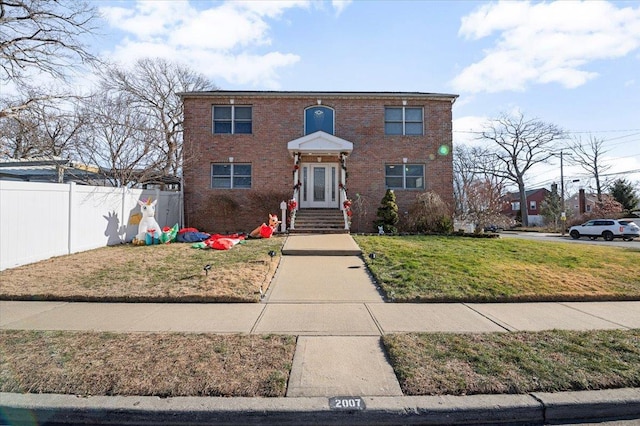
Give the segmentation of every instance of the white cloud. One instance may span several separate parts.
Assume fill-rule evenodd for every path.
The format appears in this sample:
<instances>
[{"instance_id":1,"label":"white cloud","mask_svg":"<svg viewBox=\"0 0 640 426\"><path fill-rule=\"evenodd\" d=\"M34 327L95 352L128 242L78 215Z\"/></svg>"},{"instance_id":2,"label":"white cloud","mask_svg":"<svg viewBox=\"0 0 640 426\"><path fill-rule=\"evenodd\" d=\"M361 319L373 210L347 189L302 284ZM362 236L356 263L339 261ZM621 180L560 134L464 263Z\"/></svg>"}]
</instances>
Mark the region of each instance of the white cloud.
<instances>
[{"instance_id":1,"label":"white cloud","mask_svg":"<svg viewBox=\"0 0 640 426\"><path fill-rule=\"evenodd\" d=\"M336 16L340 15L349 4L352 3L352 0L332 0L331 3L336 12Z\"/></svg>"},{"instance_id":2,"label":"white cloud","mask_svg":"<svg viewBox=\"0 0 640 426\"><path fill-rule=\"evenodd\" d=\"M602 1L559 1L547 3L501 1L482 6L462 19L459 35L468 40L477 40L497 34L494 45L485 51L481 60L465 68L451 82L458 91L475 93L479 92L522 91L532 84L558 83L567 88L575 88L597 77L597 73L583 68L592 61L622 57L640 48L640 7L616 7L610 3Z\"/></svg>"},{"instance_id":3,"label":"white cloud","mask_svg":"<svg viewBox=\"0 0 640 426\"><path fill-rule=\"evenodd\" d=\"M488 121L488 117L476 116L465 116L453 120L452 123L454 146L460 145L473 146L483 146L487 143L478 139L479 133L484 129L486 124Z\"/></svg>"},{"instance_id":4,"label":"white cloud","mask_svg":"<svg viewBox=\"0 0 640 426\"><path fill-rule=\"evenodd\" d=\"M179 1L138 1L129 8L120 5L113 7L102 7L101 11L110 26L127 34L111 51L105 52L106 56L126 66L143 57L160 57L181 61L215 81L221 78L231 83L255 86L263 86L269 89L279 89L278 69L296 64L301 59L297 54L269 51L271 21L278 19L288 10L294 8L308 8L312 3L300 0L296 1L228 1L204 8L202 3ZM349 2L345 1L332 6L340 12Z\"/></svg>"}]
</instances>

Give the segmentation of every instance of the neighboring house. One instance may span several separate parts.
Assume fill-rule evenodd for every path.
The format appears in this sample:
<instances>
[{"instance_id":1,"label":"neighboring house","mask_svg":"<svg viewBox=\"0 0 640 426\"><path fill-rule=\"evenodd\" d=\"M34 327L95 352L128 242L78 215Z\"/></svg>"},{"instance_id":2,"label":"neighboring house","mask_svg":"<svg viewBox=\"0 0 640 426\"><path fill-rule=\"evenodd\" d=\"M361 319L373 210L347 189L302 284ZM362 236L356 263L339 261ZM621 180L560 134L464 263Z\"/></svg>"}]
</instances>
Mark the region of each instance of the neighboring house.
<instances>
[{"instance_id":1,"label":"neighboring house","mask_svg":"<svg viewBox=\"0 0 640 426\"><path fill-rule=\"evenodd\" d=\"M113 170L87 165L74 161L57 157L50 158L12 159L0 161L0 180L36 182L65 183L71 182L83 185L104 186L113 186L113 182L119 174ZM180 178L176 176L165 176L160 173L147 170L135 170L130 174L138 182L130 182L127 186L145 189L180 190Z\"/></svg>"},{"instance_id":2,"label":"neighboring house","mask_svg":"<svg viewBox=\"0 0 640 426\"><path fill-rule=\"evenodd\" d=\"M540 226L544 224L544 217L540 214L540 209L542 202L549 193L551 192L545 188L525 191L527 203L527 209L529 224L531 226ZM517 191L513 193L508 193L503 197L504 201L504 207L502 211L502 214L514 219L519 216L521 206L520 205L520 195Z\"/></svg>"},{"instance_id":3,"label":"neighboring house","mask_svg":"<svg viewBox=\"0 0 640 426\"><path fill-rule=\"evenodd\" d=\"M105 180L105 176L101 172L99 168L85 165L68 159L63 159L56 157L50 158L21 159L13 160L12 159L0 161L0 180L39 182L65 183L72 182L84 184L94 184L98 185Z\"/></svg>"},{"instance_id":4,"label":"neighboring house","mask_svg":"<svg viewBox=\"0 0 640 426\"><path fill-rule=\"evenodd\" d=\"M352 229L364 232L372 232L377 210L387 188L394 188L400 213L404 214L420 192L435 191L448 205L453 206L452 132L452 106L458 95L409 92L290 92L265 91L212 91L181 93L184 106L184 181L185 215L188 226L216 232L247 231L267 220L267 213L280 213L280 202L295 199L299 209L343 210L344 199L354 200Z\"/></svg>"},{"instance_id":5,"label":"neighboring house","mask_svg":"<svg viewBox=\"0 0 640 426\"><path fill-rule=\"evenodd\" d=\"M586 193L584 189L580 189L579 192L568 199L565 204L568 212L570 212L570 216L580 216L586 213L590 213L595 210L598 201L597 194L590 193Z\"/></svg>"}]
</instances>

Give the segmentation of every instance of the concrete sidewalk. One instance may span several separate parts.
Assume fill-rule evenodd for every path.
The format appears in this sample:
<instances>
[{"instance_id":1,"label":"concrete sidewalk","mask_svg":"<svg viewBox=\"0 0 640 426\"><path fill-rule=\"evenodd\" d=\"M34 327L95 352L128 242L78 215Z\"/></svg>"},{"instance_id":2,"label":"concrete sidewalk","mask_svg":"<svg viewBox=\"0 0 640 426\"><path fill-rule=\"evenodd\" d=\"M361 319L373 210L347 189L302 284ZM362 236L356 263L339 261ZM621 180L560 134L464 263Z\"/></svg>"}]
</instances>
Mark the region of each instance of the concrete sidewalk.
<instances>
[{"instance_id":1,"label":"concrete sidewalk","mask_svg":"<svg viewBox=\"0 0 640 426\"><path fill-rule=\"evenodd\" d=\"M412 332L464 332L531 331L550 329L583 330L596 329L623 329L640 328L640 301L612 302L583 302L496 304L391 304L380 302L357 303L352 301L331 303L324 300L320 303L306 302L250 304L205 304L93 303L0 301L0 329L49 330L78 330L124 332L170 332L278 334L338 336L380 336L387 333Z\"/></svg>"},{"instance_id":2,"label":"concrete sidewalk","mask_svg":"<svg viewBox=\"0 0 640 426\"><path fill-rule=\"evenodd\" d=\"M209 333L288 334L299 336L287 390L287 399L222 399L229 408L219 408L215 422L253 422L282 423L287 418L296 423L308 417L310 423L343 423L347 418L327 405L330 398L341 396L365 399L367 412L348 418L349 423L369 424L396 418L403 423L454 424L457 418L482 419L489 423L504 421L519 423L523 411L532 410L529 419L550 418L554 398L565 395L563 419L613 417L612 411L602 407L614 407L619 414L620 400L625 402L624 416L640 417L640 389L618 390L614 397L605 392L585 392L539 396L520 395L487 397L427 398L404 397L381 343L380 336L387 333L412 332L506 332L524 330L562 329L575 330L602 329L627 329L640 327L640 302L523 303L513 304L400 304L386 303L360 256L360 250L348 234L332 235L297 235L288 237L283 248L284 255L262 304L195 304L24 302L0 301L0 329L56 330L87 330L121 332L158 332L162 331ZM172 410L186 410L193 415L190 422L198 423L200 419L212 419L212 412L205 416L198 407L217 406L216 398L189 399L171 398L169 403L142 398L92 399L97 404L92 410L100 410L104 401L119 401L135 413L131 401L144 401L149 406L146 416L166 411L169 420ZM6 401L13 400L19 413L19 406L32 404L34 409L49 411L52 398L56 401L69 399L34 395L4 395L0 404L6 408ZM585 408L593 398L606 400L591 404L591 411Z\"/></svg>"}]
</instances>

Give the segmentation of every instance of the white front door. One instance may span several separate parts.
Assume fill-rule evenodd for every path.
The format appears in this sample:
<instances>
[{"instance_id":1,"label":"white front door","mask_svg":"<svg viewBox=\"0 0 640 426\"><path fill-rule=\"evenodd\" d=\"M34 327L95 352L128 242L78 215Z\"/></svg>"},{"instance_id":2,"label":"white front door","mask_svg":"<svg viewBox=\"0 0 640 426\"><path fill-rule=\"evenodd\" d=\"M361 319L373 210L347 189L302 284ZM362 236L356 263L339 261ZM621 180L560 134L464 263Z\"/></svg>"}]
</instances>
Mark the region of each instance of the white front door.
<instances>
[{"instance_id":1,"label":"white front door","mask_svg":"<svg viewBox=\"0 0 640 426\"><path fill-rule=\"evenodd\" d=\"M300 208L339 208L339 186L338 170L339 165L336 163L303 163L301 169L301 181Z\"/></svg>"}]
</instances>

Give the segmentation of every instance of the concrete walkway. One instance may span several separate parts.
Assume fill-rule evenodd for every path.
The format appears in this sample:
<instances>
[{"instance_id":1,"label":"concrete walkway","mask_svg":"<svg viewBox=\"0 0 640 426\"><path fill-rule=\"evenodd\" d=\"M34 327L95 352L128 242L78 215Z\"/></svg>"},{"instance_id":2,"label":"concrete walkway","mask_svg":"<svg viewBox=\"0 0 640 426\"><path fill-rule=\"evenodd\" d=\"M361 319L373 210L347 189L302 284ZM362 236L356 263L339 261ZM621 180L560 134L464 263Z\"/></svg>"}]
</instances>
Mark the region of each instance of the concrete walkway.
<instances>
[{"instance_id":1,"label":"concrete walkway","mask_svg":"<svg viewBox=\"0 0 640 426\"><path fill-rule=\"evenodd\" d=\"M0 301L0 329L56 330L87 330L121 332L156 332L163 331L209 333L290 334L299 336L285 400L297 400L302 408L307 401L342 396L366 398L368 408L381 398L396 405L397 414L407 411L407 404L419 406L429 400L404 397L381 343L380 336L387 333L410 332L506 332L524 330L566 329L571 330L640 328L640 302L521 303L515 304L385 304L378 288L365 267L359 248L348 234L332 235L296 235L288 237L283 248L283 257L262 304L154 304L38 302ZM615 408L621 400L640 419L640 390L630 389L605 398ZM587 415L583 398L594 398L602 393L581 392L568 394L568 406L580 408L571 415ZM536 417L543 400L520 394L517 404L532 405ZM26 396L3 394L2 400L22 401ZM495 407L482 406L486 415L496 416ZM336 410L327 407L326 413L341 419ZM471 407L475 407L480 398L467 398ZM377 422L367 414L362 414L365 423ZM241 409L245 400L233 398ZM549 407L544 405L539 412L549 414ZM599 407L598 419L608 412ZM323 416L321 423L330 422L330 417ZM445 423L452 423L453 417L449 414ZM501 412L510 421L519 421ZM521 413L520 409L512 409L512 414ZM487 417L489 423L495 421L496 417ZM512 397L500 396L502 402Z\"/></svg>"}]
</instances>

